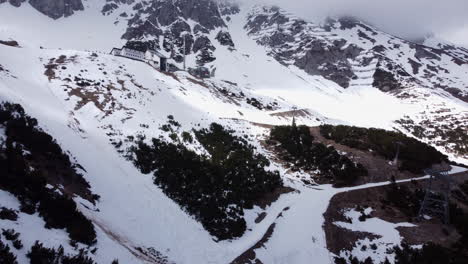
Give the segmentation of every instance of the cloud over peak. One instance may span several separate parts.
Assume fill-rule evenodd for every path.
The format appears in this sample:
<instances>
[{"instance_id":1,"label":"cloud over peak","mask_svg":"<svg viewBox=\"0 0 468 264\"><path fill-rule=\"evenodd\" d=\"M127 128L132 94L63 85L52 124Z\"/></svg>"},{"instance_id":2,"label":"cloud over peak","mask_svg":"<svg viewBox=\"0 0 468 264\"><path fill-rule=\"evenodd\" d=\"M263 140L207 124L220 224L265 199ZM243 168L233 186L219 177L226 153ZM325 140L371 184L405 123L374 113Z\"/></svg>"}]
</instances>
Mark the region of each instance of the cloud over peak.
<instances>
[{"instance_id":1,"label":"cloud over peak","mask_svg":"<svg viewBox=\"0 0 468 264\"><path fill-rule=\"evenodd\" d=\"M448 36L447 32L458 32L468 27L468 0L447 0L443 1L439 0L240 0L244 2L263 4L277 5L286 10L294 13L308 20L320 20L327 16L353 16L364 20L392 34L411 39L420 38L430 33ZM468 35L466 39L468 44Z\"/></svg>"}]
</instances>

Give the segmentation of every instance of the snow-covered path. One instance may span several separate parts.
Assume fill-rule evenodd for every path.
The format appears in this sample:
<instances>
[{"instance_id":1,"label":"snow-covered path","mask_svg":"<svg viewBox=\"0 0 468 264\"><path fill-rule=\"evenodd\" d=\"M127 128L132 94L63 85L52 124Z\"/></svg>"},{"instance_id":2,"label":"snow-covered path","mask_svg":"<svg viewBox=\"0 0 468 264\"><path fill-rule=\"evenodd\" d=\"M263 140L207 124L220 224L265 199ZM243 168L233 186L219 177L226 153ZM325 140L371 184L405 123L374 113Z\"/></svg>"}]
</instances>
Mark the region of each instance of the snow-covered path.
<instances>
[{"instance_id":1,"label":"snow-covered path","mask_svg":"<svg viewBox=\"0 0 468 264\"><path fill-rule=\"evenodd\" d=\"M392 183L389 181L372 183L357 186L344 188L334 188L330 185L322 185L314 187L308 187L298 183L293 186L301 192L289 198L288 204L289 209L282 212L282 216L275 221L275 227L273 235L263 247L255 251L256 255L264 263L280 264L299 263L309 263L313 259L314 263L327 264L334 264L333 254L328 251L326 241L325 233L323 226L325 222L324 215L333 196L340 193L388 185ZM401 183L409 182L413 180L424 180L429 178L429 176L423 176L421 177L395 181ZM454 167L450 173L453 174L462 172L468 170L458 167Z\"/></svg>"}]
</instances>

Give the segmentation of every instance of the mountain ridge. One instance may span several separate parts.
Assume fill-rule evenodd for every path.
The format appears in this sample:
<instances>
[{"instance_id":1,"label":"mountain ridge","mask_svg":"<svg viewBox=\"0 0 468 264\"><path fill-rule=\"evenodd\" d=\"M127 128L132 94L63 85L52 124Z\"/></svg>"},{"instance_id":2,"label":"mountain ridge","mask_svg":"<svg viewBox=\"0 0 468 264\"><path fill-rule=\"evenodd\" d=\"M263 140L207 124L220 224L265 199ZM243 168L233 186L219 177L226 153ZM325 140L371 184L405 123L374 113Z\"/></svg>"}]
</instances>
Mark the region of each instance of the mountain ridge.
<instances>
[{"instance_id":1,"label":"mountain ridge","mask_svg":"<svg viewBox=\"0 0 468 264\"><path fill-rule=\"evenodd\" d=\"M335 194L355 190L387 185L392 168L394 146L390 147L391 159L382 158L371 151L351 150L315 134L313 148L318 153L330 153L332 160L366 164L366 158L386 164L383 173L372 167L375 178L359 175L362 185L342 188L332 187L333 177L317 181L321 171L305 170L289 159L270 136L271 128L295 123L309 127L315 133L325 124L383 128L387 131L398 131L413 139L429 144L456 162L468 164L467 150L468 108L466 100L467 50L435 39L427 39L422 45L399 39L354 19L330 19L325 24L314 24L275 7L238 5L234 2L202 4L191 0L161 1L135 1L131 0L83 1L83 9L54 20L24 1L18 8L3 1L0 8L0 100L20 104L28 115L37 119L38 127L51 136L74 163L79 164L92 193L101 196L95 204L73 193L68 193L78 209L94 225L97 241L93 246L71 243L65 228L47 229L41 215L24 213L16 197L4 189L0 190L0 204L17 213L17 221L0 220L0 228L19 231L24 248L16 249L11 241L3 240L17 257L19 263L29 263L27 253L39 237L46 248L63 246L66 255L78 255L81 249L97 263L110 263L116 258L122 263L235 263L250 263L256 259L265 263L306 263L312 259L320 263L334 263L333 257L346 257L353 250L331 253L327 246L328 239L323 229L325 212ZM212 141L197 139L197 134L213 125L218 123L240 140L230 146L250 144L253 150L242 150L264 156L270 164L261 162L258 167L269 172L278 171L286 191L265 195L263 201L247 208L224 207L245 222L245 231L237 238L218 241L207 230L190 198L181 198L168 191L171 183L156 184L157 171L141 171L132 162L132 150L140 141L146 149L154 142L184 145L184 149L172 148L211 168L205 172L216 177L217 166L212 166L215 142L227 142L225 136ZM161 72L146 63L108 54L111 48L123 46L129 41L140 41L168 56L176 68L183 69L184 37L188 68L205 67L213 73L211 78L198 78L185 71ZM370 246L358 256L361 262L370 257L376 261L392 255L384 252L401 242L399 234L396 239L383 236L376 254ZM395 171L398 181L424 181L423 175L411 175ZM189 192L195 198L211 187L208 180L202 189ZM182 188L195 188L199 182L184 180ZM0 124L0 142L4 142L5 128ZM159 13L167 8L174 17L165 17ZM453 165L452 173L463 173L463 168ZM233 158L219 161L232 163L246 161ZM352 208L346 213L358 225ZM50 182L51 187L61 190L60 182ZM235 194L236 188L225 188ZM230 169L231 176L239 171Z\"/></svg>"}]
</instances>

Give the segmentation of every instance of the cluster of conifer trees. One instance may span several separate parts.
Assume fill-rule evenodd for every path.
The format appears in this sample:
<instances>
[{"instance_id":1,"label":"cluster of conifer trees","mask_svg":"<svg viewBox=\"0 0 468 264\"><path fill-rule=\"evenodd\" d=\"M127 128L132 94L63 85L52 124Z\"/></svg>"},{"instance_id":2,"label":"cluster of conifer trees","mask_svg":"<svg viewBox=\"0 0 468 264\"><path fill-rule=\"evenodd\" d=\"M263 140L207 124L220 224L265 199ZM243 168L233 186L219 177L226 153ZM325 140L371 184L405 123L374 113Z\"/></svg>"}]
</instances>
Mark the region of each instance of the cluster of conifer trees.
<instances>
[{"instance_id":1,"label":"cluster of conifer trees","mask_svg":"<svg viewBox=\"0 0 468 264\"><path fill-rule=\"evenodd\" d=\"M297 167L306 170L314 171L318 170L321 177L329 178L334 180L336 185L348 185L353 183L358 177L368 175L367 171L361 164L353 162L347 157L338 153L334 147L325 145L318 142L314 142L314 138L311 134L309 128L305 126L298 126L294 123L290 126L277 126L271 129L270 136L270 140L279 142L281 148L287 151L280 156L285 161L293 163Z\"/></svg>"},{"instance_id":2,"label":"cluster of conifer trees","mask_svg":"<svg viewBox=\"0 0 468 264\"><path fill-rule=\"evenodd\" d=\"M189 149L179 141L172 143L166 142L160 139L153 138L150 145L140 140L135 147L131 148L136 166L144 173L154 172L154 183L160 187L166 195L178 203L192 215L196 217L211 234L221 240L239 237L246 231L246 223L243 217L244 209L253 207L256 201L266 193L272 192L276 188L282 186L282 182L278 172L272 172L264 169L270 164L267 158L255 152L254 147L243 138L233 135L233 131L228 130L218 124L214 123L207 129L202 129L194 132L197 139L210 155L200 155Z\"/></svg>"},{"instance_id":3,"label":"cluster of conifer trees","mask_svg":"<svg viewBox=\"0 0 468 264\"><path fill-rule=\"evenodd\" d=\"M27 255L30 260L30 264L43 264L47 263L54 264L96 264L91 258L87 256L85 252L82 249L77 255L69 255L65 254L62 245L57 249L44 247L43 244L38 241L33 245Z\"/></svg>"},{"instance_id":4,"label":"cluster of conifer trees","mask_svg":"<svg viewBox=\"0 0 468 264\"><path fill-rule=\"evenodd\" d=\"M0 263L5 264L18 264L16 256L12 253L10 247L6 244L0 239Z\"/></svg>"},{"instance_id":5,"label":"cluster of conifer trees","mask_svg":"<svg viewBox=\"0 0 468 264\"><path fill-rule=\"evenodd\" d=\"M51 136L41 130L37 126L37 120L26 115L22 107L16 104L3 103L0 107L0 126L5 132L4 139L0 146L0 188L9 192L16 196L21 204L21 211L30 214L37 212L45 220L47 228L53 228L66 229L71 240L90 245L96 242L96 235L93 224L76 208L76 203L65 194L60 194L46 187L49 182L46 176L56 173L54 169L58 167L67 169L61 171L61 177L65 178L70 177L69 181L75 181L79 184L89 187L89 185L80 174L76 173L69 158ZM51 166L43 166L47 163Z\"/></svg>"},{"instance_id":6,"label":"cluster of conifer trees","mask_svg":"<svg viewBox=\"0 0 468 264\"><path fill-rule=\"evenodd\" d=\"M401 133L387 130L372 128L364 128L340 125L338 126L326 125L322 125L319 130L323 136L336 142L350 147L367 151L371 150L375 152L389 160L395 159L399 148L399 154L398 158L401 163L399 170L405 170L419 174L425 169L434 164L440 163L444 161L448 161L447 157L438 151L433 147L419 141L413 138L408 137Z\"/></svg>"},{"instance_id":7,"label":"cluster of conifer trees","mask_svg":"<svg viewBox=\"0 0 468 264\"><path fill-rule=\"evenodd\" d=\"M448 248L432 243L428 243L423 245L422 249L417 249L405 244L400 247L395 247L395 264L461 264L465 264L468 258L468 253L467 255L465 246L465 253L458 248L454 247Z\"/></svg>"}]
</instances>

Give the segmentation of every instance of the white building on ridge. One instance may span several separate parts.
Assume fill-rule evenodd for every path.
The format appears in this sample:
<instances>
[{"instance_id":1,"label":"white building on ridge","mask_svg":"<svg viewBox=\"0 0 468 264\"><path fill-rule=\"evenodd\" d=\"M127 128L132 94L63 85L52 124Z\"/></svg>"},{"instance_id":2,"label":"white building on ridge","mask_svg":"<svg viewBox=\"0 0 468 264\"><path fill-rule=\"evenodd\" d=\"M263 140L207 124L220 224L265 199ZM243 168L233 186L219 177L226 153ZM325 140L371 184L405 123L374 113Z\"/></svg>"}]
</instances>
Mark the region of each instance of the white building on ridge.
<instances>
[{"instance_id":1,"label":"white building on ridge","mask_svg":"<svg viewBox=\"0 0 468 264\"><path fill-rule=\"evenodd\" d=\"M110 53L111 54L116 56L120 56L149 63L152 67L158 68L162 71L167 71L167 58L160 53L154 50L147 49L146 51L142 51L125 47L121 48L121 49L117 48L113 48Z\"/></svg>"}]
</instances>

